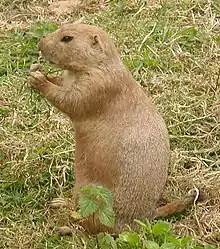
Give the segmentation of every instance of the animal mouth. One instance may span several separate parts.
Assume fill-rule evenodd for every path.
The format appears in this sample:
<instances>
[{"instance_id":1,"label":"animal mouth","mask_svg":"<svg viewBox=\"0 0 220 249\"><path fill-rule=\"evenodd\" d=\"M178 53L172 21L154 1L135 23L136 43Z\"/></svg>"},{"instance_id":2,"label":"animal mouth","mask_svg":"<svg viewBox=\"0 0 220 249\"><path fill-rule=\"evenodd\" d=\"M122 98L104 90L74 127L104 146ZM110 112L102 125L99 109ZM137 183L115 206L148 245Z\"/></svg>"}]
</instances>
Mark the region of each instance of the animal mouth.
<instances>
[{"instance_id":1,"label":"animal mouth","mask_svg":"<svg viewBox=\"0 0 220 249\"><path fill-rule=\"evenodd\" d=\"M40 52L39 50L39 57L45 60L51 64L54 65L56 65L56 63L47 56L42 54L41 50Z\"/></svg>"},{"instance_id":2,"label":"animal mouth","mask_svg":"<svg viewBox=\"0 0 220 249\"><path fill-rule=\"evenodd\" d=\"M53 61L53 60L46 58L48 57L43 56L42 58L48 62L52 65L56 65L58 64Z\"/></svg>"}]
</instances>

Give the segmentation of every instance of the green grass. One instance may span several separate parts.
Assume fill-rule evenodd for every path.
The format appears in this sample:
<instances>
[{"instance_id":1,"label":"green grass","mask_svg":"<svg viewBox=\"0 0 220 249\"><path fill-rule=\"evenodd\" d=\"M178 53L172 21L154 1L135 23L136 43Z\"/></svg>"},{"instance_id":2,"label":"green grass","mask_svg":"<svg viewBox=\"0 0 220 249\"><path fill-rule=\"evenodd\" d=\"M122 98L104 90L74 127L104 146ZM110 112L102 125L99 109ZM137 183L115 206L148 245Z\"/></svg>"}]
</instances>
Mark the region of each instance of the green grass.
<instances>
[{"instance_id":1,"label":"green grass","mask_svg":"<svg viewBox=\"0 0 220 249\"><path fill-rule=\"evenodd\" d=\"M187 0L177 1L171 0L155 8L148 8L145 1L110 1L110 6L107 11L91 14L78 11L67 17L71 22L81 16L85 16L86 22L100 26L109 32L118 47L124 62L138 81L153 98L164 117L169 130L172 152L172 159L169 178L164 196L167 201L183 195L189 189L195 185L208 193L209 198L172 225L176 233L182 235L190 234L201 241L211 243L220 246L219 232L220 226L220 125L220 7L217 0L211 3L201 0L197 1ZM60 20L64 20L66 16L56 19L46 12L40 17L41 23L35 23L39 14L29 1L15 1L9 6L8 1L4 0L0 3L1 21L15 20L18 28L8 29L14 24L9 22L1 32L0 37L9 36L5 38L0 38L0 202L0 248L39 248L82 248L87 239L80 236L60 237L56 234L56 228L61 224L68 222L68 218L50 210L48 204L53 197L62 196L70 196L74 181L73 171L74 157L74 143L72 127L68 119L53 107L41 96L29 89L27 78L27 73L30 65L38 59L36 45L41 36L53 30ZM23 29L18 25L20 21L34 23L30 28ZM27 13L28 22L17 13ZM40 1L39 6L44 6L46 1ZM26 7L31 5L31 10Z\"/></svg>"}]
</instances>

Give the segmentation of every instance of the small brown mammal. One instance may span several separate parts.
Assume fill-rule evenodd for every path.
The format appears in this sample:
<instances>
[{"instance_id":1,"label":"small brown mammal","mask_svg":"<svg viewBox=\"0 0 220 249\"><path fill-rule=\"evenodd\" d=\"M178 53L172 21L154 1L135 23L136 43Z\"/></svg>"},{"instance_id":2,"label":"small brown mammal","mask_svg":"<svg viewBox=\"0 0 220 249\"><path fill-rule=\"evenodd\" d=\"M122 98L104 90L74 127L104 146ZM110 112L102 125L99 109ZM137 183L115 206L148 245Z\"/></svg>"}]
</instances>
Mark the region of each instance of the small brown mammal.
<instances>
[{"instance_id":1,"label":"small brown mammal","mask_svg":"<svg viewBox=\"0 0 220 249\"><path fill-rule=\"evenodd\" d=\"M162 117L157 111L155 106L147 96L123 64L113 43L106 32L97 27L84 24L65 24L55 32L48 35L39 42L38 48L44 58L53 63L59 68L64 70L64 75L56 78L45 75L37 69L30 71L30 78L32 87L43 94L55 106L70 117L75 129L76 148L75 155L75 186L73 192L73 200L77 202L77 193L81 187L92 183L104 186L110 189L113 193L114 209L116 216L116 224L113 232L117 233L122 231L126 224L135 229L134 219L141 219L157 217L156 208L157 203L163 191L167 177L170 153L167 129ZM94 234L106 230L97 220L88 219L83 225L89 233ZM166 206L160 210L160 215L166 213ZM169 206L169 213L175 211Z\"/></svg>"}]
</instances>

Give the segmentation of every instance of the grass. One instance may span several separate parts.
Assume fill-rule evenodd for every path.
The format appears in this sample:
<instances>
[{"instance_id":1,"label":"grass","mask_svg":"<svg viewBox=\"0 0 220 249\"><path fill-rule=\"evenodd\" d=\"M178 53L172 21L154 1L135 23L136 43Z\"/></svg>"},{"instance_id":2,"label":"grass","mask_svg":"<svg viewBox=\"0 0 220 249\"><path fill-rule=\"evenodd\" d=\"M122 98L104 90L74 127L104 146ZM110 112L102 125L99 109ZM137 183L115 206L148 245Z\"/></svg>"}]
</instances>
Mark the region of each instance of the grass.
<instances>
[{"instance_id":1,"label":"grass","mask_svg":"<svg viewBox=\"0 0 220 249\"><path fill-rule=\"evenodd\" d=\"M89 13L79 9L68 15L57 16L51 14L47 7L47 1L14 1L2 0L0 4L0 24L2 28L0 35L0 208L0 248L21 249L32 248L90 248L86 243L87 239L76 234L70 237L59 237L56 233L56 228L69 221L66 216L49 209L48 203L55 196L70 196L74 180L73 172L74 156L74 141L72 128L67 118L53 107L42 97L29 89L27 79L28 68L37 58L36 44L42 35L55 29L56 25L65 20L73 21L84 15L87 23L98 25L109 32L117 45L123 60L134 76L156 103L165 120L169 130L172 153L172 157L168 182L163 199L167 201L183 196L189 189L196 186L207 194L206 200L190 210L172 223L175 232L180 235L191 235L203 243L210 243L220 247L220 64L220 4L216 1L171 0L149 8L147 1L110 1L108 9L101 12Z\"/></svg>"}]
</instances>

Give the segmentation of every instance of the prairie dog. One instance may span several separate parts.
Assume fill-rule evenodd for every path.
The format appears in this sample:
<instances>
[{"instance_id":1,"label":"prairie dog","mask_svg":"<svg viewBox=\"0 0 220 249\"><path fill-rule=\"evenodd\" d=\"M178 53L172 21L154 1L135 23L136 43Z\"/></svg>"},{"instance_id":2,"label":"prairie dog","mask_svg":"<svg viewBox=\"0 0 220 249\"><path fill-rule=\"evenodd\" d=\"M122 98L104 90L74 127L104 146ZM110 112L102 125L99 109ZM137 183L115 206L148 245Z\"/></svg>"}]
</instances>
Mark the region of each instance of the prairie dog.
<instances>
[{"instance_id":1,"label":"prairie dog","mask_svg":"<svg viewBox=\"0 0 220 249\"><path fill-rule=\"evenodd\" d=\"M116 222L113 232L120 233L127 225L136 230L135 219L155 218L156 205L164 189L167 177L170 154L169 142L167 129L163 119L152 102L147 96L128 70L124 65L114 44L107 33L98 27L84 24L64 24L55 32L48 35L39 42L38 49L45 59L53 63L59 68L64 70L63 76L57 77L48 76L37 69L30 71L31 87L44 94L49 101L72 120L75 130L76 147L74 171L75 177L75 186L73 190L73 201L77 202L77 194L80 188L91 183L101 185L110 189L113 195L113 206L116 216ZM82 224L89 233L94 234L104 231L110 231L110 229L103 227L97 220L89 219Z\"/></svg>"}]
</instances>

